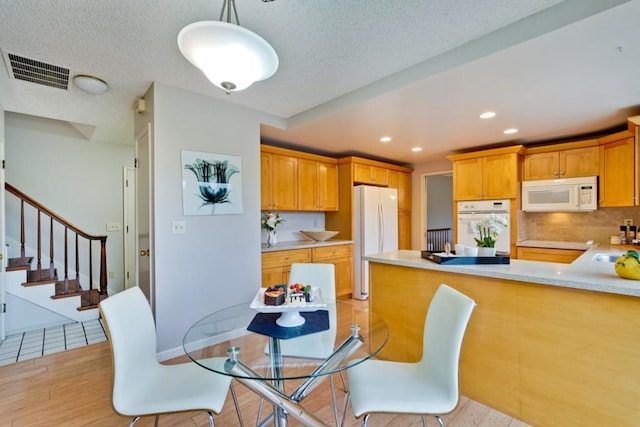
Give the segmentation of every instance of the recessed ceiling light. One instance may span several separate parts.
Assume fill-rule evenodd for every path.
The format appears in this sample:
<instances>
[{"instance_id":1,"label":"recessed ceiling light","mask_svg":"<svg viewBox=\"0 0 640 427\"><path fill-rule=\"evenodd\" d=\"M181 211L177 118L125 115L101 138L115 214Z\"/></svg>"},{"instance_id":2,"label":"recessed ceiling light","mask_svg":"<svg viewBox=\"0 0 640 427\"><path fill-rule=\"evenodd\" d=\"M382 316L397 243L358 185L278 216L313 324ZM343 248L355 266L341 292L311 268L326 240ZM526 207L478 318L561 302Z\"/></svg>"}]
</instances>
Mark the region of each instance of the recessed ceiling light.
<instances>
[{"instance_id":1,"label":"recessed ceiling light","mask_svg":"<svg viewBox=\"0 0 640 427\"><path fill-rule=\"evenodd\" d=\"M507 129L502 133L507 134L514 134L518 132L518 129L514 128L511 128Z\"/></svg>"},{"instance_id":2,"label":"recessed ceiling light","mask_svg":"<svg viewBox=\"0 0 640 427\"><path fill-rule=\"evenodd\" d=\"M392 138L388 136L384 136L380 138L380 142L385 143L389 142L393 139Z\"/></svg>"},{"instance_id":3,"label":"recessed ceiling light","mask_svg":"<svg viewBox=\"0 0 640 427\"><path fill-rule=\"evenodd\" d=\"M496 116L496 113L491 111L488 111L483 113L478 116L482 119L487 119L492 118Z\"/></svg>"},{"instance_id":4,"label":"recessed ceiling light","mask_svg":"<svg viewBox=\"0 0 640 427\"><path fill-rule=\"evenodd\" d=\"M411 150L411 151L415 152L419 152L423 150L422 149L421 147L413 147Z\"/></svg>"}]
</instances>

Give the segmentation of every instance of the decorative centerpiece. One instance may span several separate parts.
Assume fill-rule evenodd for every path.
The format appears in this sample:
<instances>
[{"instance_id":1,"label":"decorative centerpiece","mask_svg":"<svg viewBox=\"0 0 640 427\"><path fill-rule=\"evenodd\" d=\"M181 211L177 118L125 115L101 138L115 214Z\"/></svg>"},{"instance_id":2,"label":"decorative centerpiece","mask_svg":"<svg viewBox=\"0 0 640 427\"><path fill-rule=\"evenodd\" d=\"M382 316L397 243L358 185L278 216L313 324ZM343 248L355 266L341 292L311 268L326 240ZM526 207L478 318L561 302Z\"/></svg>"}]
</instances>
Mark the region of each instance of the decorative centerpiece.
<instances>
[{"instance_id":1,"label":"decorative centerpiece","mask_svg":"<svg viewBox=\"0 0 640 427\"><path fill-rule=\"evenodd\" d=\"M273 247L277 244L276 229L278 225L285 221L284 219L280 217L279 213L266 212L263 215L261 220L262 228L268 232L268 236L267 243L269 247Z\"/></svg>"},{"instance_id":2,"label":"decorative centerpiece","mask_svg":"<svg viewBox=\"0 0 640 427\"><path fill-rule=\"evenodd\" d=\"M277 285L267 288L264 293L264 304L269 305L278 306L284 304L286 297L286 285L282 284L283 285Z\"/></svg>"},{"instance_id":3,"label":"decorative centerpiece","mask_svg":"<svg viewBox=\"0 0 640 427\"><path fill-rule=\"evenodd\" d=\"M640 280L640 255L637 251L633 250L629 250L624 254L617 259L615 263L615 272L622 278L634 280Z\"/></svg>"},{"instance_id":4,"label":"decorative centerpiece","mask_svg":"<svg viewBox=\"0 0 640 427\"><path fill-rule=\"evenodd\" d=\"M301 302L314 302L315 296L310 285L304 285L296 283L289 286L289 301L292 302L298 301Z\"/></svg>"},{"instance_id":5,"label":"decorative centerpiece","mask_svg":"<svg viewBox=\"0 0 640 427\"><path fill-rule=\"evenodd\" d=\"M508 218L502 215L494 213L480 220L472 222L471 226L474 232L474 240L476 241L478 248L478 256L495 256L496 250L495 248L496 240L508 224Z\"/></svg>"}]
</instances>

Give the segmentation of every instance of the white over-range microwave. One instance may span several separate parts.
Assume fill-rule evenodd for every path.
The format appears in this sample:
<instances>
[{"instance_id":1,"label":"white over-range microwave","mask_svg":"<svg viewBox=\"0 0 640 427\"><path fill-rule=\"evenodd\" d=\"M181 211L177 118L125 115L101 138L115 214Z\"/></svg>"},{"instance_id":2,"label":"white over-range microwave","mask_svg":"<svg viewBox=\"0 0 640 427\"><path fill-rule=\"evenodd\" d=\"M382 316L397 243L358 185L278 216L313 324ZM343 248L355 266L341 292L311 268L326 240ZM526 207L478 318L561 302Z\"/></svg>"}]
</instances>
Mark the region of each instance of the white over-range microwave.
<instances>
[{"instance_id":1,"label":"white over-range microwave","mask_svg":"<svg viewBox=\"0 0 640 427\"><path fill-rule=\"evenodd\" d=\"M584 177L546 180L528 181L522 182L522 210L529 212L567 212L590 211L596 210L598 204L597 181L597 177L593 176L591 177Z\"/></svg>"}]
</instances>

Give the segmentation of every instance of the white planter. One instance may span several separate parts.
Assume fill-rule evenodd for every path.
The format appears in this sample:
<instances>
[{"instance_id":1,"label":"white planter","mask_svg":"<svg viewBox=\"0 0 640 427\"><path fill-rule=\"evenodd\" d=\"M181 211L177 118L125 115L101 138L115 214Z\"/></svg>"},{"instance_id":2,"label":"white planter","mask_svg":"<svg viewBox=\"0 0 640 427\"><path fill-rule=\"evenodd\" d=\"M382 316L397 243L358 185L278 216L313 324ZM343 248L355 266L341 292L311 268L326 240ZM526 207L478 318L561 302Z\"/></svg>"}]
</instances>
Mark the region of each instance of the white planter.
<instances>
[{"instance_id":1,"label":"white planter","mask_svg":"<svg viewBox=\"0 0 640 427\"><path fill-rule=\"evenodd\" d=\"M483 257L495 256L496 254L496 248L494 247L478 247L478 256Z\"/></svg>"}]
</instances>

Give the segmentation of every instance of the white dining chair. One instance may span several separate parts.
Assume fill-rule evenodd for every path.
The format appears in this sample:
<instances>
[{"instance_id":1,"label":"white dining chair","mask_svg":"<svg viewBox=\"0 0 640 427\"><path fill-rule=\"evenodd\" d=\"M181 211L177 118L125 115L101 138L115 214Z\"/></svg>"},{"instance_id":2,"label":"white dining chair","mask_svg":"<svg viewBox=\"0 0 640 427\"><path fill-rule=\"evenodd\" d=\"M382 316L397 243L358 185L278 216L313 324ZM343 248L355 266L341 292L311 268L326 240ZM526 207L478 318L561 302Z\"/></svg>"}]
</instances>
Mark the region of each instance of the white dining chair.
<instances>
[{"instance_id":1,"label":"white dining chair","mask_svg":"<svg viewBox=\"0 0 640 427\"><path fill-rule=\"evenodd\" d=\"M348 369L347 374L350 392L349 397L354 415L357 419L364 414L362 426L366 426L371 413L396 413L421 415L423 426L426 426L426 416L431 415L435 416L441 426L444 427L444 422L440 416L454 410L459 400L459 360L464 335L471 315L476 305L473 299L442 283L435 293L428 309L423 334L423 354L420 362L410 363L369 359Z\"/></svg>"},{"instance_id":2,"label":"white dining chair","mask_svg":"<svg viewBox=\"0 0 640 427\"><path fill-rule=\"evenodd\" d=\"M289 285L297 283L319 288L322 299L328 304L326 308L328 312L330 329L325 331L295 338L280 341L280 349L283 357L294 357L324 360L334 352L337 332L336 327L336 309L335 302L336 298L335 283L335 265L326 263L293 263L290 270ZM330 380L335 422L338 426L338 414L333 377L329 375ZM346 383L343 379L343 387L347 392ZM264 352L269 353L268 345Z\"/></svg>"},{"instance_id":3,"label":"white dining chair","mask_svg":"<svg viewBox=\"0 0 640 427\"><path fill-rule=\"evenodd\" d=\"M219 414L225 402L231 383L231 377L215 373L193 363L166 365L159 363L156 357L156 333L154 319L145 296L139 287L131 287L100 302L99 309L104 322L112 353L113 375L112 404L118 414L134 417L128 426L133 427L141 416L156 415L156 426L160 414L199 410L207 411L210 427L214 426L213 413ZM234 390L231 388L233 399L241 426L242 419ZM217 358L222 366L227 358Z\"/></svg>"}]
</instances>

